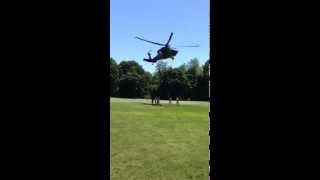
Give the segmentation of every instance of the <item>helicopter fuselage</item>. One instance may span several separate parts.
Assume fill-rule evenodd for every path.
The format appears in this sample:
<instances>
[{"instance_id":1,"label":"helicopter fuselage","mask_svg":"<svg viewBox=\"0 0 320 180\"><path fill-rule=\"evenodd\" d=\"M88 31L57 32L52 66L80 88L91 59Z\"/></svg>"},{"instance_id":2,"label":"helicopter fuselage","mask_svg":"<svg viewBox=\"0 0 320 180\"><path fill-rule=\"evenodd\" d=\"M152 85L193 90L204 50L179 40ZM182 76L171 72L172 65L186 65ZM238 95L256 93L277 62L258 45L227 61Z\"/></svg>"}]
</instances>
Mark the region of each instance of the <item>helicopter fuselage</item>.
<instances>
[{"instance_id":1,"label":"helicopter fuselage","mask_svg":"<svg viewBox=\"0 0 320 180\"><path fill-rule=\"evenodd\" d=\"M166 47L164 47L160 49L156 52L159 53L152 59L158 59L156 60L171 58L177 55L178 51L172 48Z\"/></svg>"},{"instance_id":2,"label":"helicopter fuselage","mask_svg":"<svg viewBox=\"0 0 320 180\"><path fill-rule=\"evenodd\" d=\"M168 58L174 59L174 56L176 56L178 52L178 51L172 48L164 47L162 48L157 51L157 55L156 56L152 58L150 53L148 53L149 59L144 59L144 61L155 63L156 62L159 60L169 59Z\"/></svg>"},{"instance_id":3,"label":"helicopter fuselage","mask_svg":"<svg viewBox=\"0 0 320 180\"><path fill-rule=\"evenodd\" d=\"M156 56L152 58L150 52L148 52L148 59L142 59L145 61L153 63L157 62L159 60L171 58L173 60L175 59L173 58L177 55L178 51L175 49L170 47L169 44L173 35L172 31L170 35L170 36L166 44L160 43L155 42L144 39L136 36L137 39L150 43L162 46L164 46L158 50ZM192 47L196 47L198 46L194 46ZM188 46L191 47L193 46Z\"/></svg>"}]
</instances>

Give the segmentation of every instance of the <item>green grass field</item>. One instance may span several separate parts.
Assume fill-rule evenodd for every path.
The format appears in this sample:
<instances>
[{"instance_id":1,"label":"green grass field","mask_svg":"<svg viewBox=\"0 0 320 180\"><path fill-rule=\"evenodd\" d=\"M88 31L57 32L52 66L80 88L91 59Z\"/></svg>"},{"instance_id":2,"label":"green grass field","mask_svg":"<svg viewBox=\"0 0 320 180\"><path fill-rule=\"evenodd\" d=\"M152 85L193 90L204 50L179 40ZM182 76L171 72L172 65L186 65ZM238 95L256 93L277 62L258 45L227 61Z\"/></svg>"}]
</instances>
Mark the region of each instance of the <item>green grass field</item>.
<instances>
[{"instance_id":1,"label":"green grass field","mask_svg":"<svg viewBox=\"0 0 320 180\"><path fill-rule=\"evenodd\" d=\"M208 103L194 103L184 104L183 101L179 107L174 104L170 105L165 103L161 106L153 106L144 101L123 100L111 98L110 108L111 116L111 120L110 124L111 130L111 180L186 180L190 179L197 180L201 180L208 179L208 160L209 156L208 147L209 142L208 129L208 115L209 107Z\"/></svg>"}]
</instances>

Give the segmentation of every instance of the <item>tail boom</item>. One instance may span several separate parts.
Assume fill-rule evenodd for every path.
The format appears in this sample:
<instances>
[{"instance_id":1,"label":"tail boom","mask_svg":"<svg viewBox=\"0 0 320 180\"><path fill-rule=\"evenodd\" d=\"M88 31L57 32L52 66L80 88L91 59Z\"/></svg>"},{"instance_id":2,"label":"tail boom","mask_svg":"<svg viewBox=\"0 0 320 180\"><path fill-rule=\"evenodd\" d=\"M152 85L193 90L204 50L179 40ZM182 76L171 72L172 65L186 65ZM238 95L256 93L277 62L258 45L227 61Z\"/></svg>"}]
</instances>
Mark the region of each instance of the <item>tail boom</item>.
<instances>
[{"instance_id":1,"label":"tail boom","mask_svg":"<svg viewBox=\"0 0 320 180\"><path fill-rule=\"evenodd\" d=\"M149 59L142 59L145 61L155 63L156 61L157 60Z\"/></svg>"}]
</instances>

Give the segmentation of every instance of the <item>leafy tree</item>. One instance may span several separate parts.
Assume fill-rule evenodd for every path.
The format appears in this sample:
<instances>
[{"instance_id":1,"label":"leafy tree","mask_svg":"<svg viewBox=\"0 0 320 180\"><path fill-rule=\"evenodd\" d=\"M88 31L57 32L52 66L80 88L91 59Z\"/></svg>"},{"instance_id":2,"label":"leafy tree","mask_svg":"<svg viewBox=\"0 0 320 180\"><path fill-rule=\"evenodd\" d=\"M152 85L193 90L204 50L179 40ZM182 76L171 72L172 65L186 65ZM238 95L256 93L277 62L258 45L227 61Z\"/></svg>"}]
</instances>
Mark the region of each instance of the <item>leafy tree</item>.
<instances>
[{"instance_id":1,"label":"leafy tree","mask_svg":"<svg viewBox=\"0 0 320 180\"><path fill-rule=\"evenodd\" d=\"M185 73L187 70L187 65L185 63L181 65L178 67L179 70Z\"/></svg>"},{"instance_id":2,"label":"leafy tree","mask_svg":"<svg viewBox=\"0 0 320 180\"><path fill-rule=\"evenodd\" d=\"M193 100L208 100L209 72L209 60L202 66L199 65L198 59L194 58L190 60L187 64L183 64L176 68L169 67L165 61L159 61L156 65L156 71L152 74L143 70L141 65L134 61L122 61L119 65L110 57L110 88L112 96L118 95L119 97L132 98L140 98L149 95L153 99L160 96L163 99L175 98L179 97L179 99L186 99L190 98Z\"/></svg>"},{"instance_id":3,"label":"leafy tree","mask_svg":"<svg viewBox=\"0 0 320 180\"><path fill-rule=\"evenodd\" d=\"M133 73L126 73L128 74L123 75L121 79L120 78L119 89L119 96L122 97L129 98L133 98L142 97L145 92L143 88L143 79L140 75Z\"/></svg>"},{"instance_id":4,"label":"leafy tree","mask_svg":"<svg viewBox=\"0 0 320 180\"><path fill-rule=\"evenodd\" d=\"M119 95L120 97L133 98L141 98L148 94L148 84L150 84L151 74L145 72L141 65L134 61L123 61L119 64L119 68L121 76L120 80L119 89Z\"/></svg>"},{"instance_id":5,"label":"leafy tree","mask_svg":"<svg viewBox=\"0 0 320 180\"><path fill-rule=\"evenodd\" d=\"M118 66L116 62L113 58L110 57L110 95L112 96L116 96L118 91L119 79L120 78L119 75L119 70Z\"/></svg>"},{"instance_id":6,"label":"leafy tree","mask_svg":"<svg viewBox=\"0 0 320 180\"><path fill-rule=\"evenodd\" d=\"M190 60L187 66L187 72L193 76L200 75L202 73L202 69L197 58L194 58Z\"/></svg>"},{"instance_id":7,"label":"leafy tree","mask_svg":"<svg viewBox=\"0 0 320 180\"><path fill-rule=\"evenodd\" d=\"M199 62L197 58L192 58L188 63L186 67L187 67L186 76L188 80L187 84L186 85L186 92L187 98L193 99L197 99L199 93L197 92L198 82L198 75L199 77L202 73L202 69L199 64Z\"/></svg>"},{"instance_id":8,"label":"leafy tree","mask_svg":"<svg viewBox=\"0 0 320 180\"><path fill-rule=\"evenodd\" d=\"M209 76L209 60L207 60L204 65L203 68L203 75L206 76L206 75Z\"/></svg>"},{"instance_id":9,"label":"leafy tree","mask_svg":"<svg viewBox=\"0 0 320 180\"><path fill-rule=\"evenodd\" d=\"M174 69L170 69L167 74L168 80L168 88L170 96L174 99L178 97L181 99L184 97L185 93L185 89L187 82L187 80L184 74L183 70L179 69L180 68L176 68Z\"/></svg>"},{"instance_id":10,"label":"leafy tree","mask_svg":"<svg viewBox=\"0 0 320 180\"><path fill-rule=\"evenodd\" d=\"M130 72L131 73L142 75L144 74L144 70L141 65L140 65L135 61L123 61L119 64L120 74L123 75L124 75Z\"/></svg>"},{"instance_id":11,"label":"leafy tree","mask_svg":"<svg viewBox=\"0 0 320 180\"><path fill-rule=\"evenodd\" d=\"M156 72L165 72L168 68L167 63L163 61L158 61L156 65Z\"/></svg>"},{"instance_id":12,"label":"leafy tree","mask_svg":"<svg viewBox=\"0 0 320 180\"><path fill-rule=\"evenodd\" d=\"M198 81L197 88L197 99L200 100L208 100L209 94L209 61L206 61L204 65L203 66L203 71L202 75L198 75L197 78L197 83Z\"/></svg>"}]
</instances>

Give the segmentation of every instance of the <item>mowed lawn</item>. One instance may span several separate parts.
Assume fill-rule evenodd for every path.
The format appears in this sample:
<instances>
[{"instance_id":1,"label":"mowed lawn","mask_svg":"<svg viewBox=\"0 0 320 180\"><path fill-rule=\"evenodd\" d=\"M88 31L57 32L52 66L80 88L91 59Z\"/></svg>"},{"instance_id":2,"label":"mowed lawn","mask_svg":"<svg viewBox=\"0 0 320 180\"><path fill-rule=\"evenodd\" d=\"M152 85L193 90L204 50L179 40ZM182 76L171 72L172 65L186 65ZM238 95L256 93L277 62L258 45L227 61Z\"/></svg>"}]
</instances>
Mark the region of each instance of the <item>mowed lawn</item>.
<instances>
[{"instance_id":1,"label":"mowed lawn","mask_svg":"<svg viewBox=\"0 0 320 180\"><path fill-rule=\"evenodd\" d=\"M161 106L154 106L139 102L111 101L110 107L111 109L110 125L111 137L111 180L189 180L187 179L201 180L208 179L208 160L209 156L208 147L209 142L208 129L208 113L209 105L180 105L180 106L165 104Z\"/></svg>"}]
</instances>

